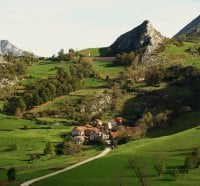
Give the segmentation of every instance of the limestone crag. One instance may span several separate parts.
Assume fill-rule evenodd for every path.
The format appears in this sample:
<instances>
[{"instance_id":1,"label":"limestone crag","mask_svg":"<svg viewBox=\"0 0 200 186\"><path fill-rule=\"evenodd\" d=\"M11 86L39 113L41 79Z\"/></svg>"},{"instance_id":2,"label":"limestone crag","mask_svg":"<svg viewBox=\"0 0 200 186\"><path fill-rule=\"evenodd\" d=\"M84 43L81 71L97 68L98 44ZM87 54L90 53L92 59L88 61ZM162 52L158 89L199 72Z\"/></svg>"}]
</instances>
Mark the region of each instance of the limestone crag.
<instances>
[{"instance_id":1,"label":"limestone crag","mask_svg":"<svg viewBox=\"0 0 200 186\"><path fill-rule=\"evenodd\" d=\"M11 53L15 56L19 56L23 55L24 51L18 48L9 42L10 41L4 40L0 40L0 54L3 55L9 55L7 54Z\"/></svg>"},{"instance_id":2,"label":"limestone crag","mask_svg":"<svg viewBox=\"0 0 200 186\"><path fill-rule=\"evenodd\" d=\"M154 53L155 50L158 49L159 45L162 43L165 38L165 37L160 34L153 26L149 21L144 21L142 24L130 31L120 36L110 47L111 54L113 55L124 52L132 52L137 51L139 50L143 52L143 56L146 56Z\"/></svg>"}]
</instances>

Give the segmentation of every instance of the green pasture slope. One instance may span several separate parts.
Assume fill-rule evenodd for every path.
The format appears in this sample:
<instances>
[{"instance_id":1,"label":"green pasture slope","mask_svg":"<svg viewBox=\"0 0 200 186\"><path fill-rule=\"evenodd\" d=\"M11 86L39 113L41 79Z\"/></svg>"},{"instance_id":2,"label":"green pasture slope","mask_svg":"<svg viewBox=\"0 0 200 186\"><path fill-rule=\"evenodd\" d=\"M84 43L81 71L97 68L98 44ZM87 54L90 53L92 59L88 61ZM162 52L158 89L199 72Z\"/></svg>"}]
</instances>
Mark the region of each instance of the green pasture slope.
<instances>
[{"instance_id":1,"label":"green pasture slope","mask_svg":"<svg viewBox=\"0 0 200 186\"><path fill-rule=\"evenodd\" d=\"M98 149L91 149L90 147L75 156L55 156L57 155L44 156L43 153L46 144L50 141L55 145L63 141L62 134L67 134L65 133L71 132L72 126L56 125L51 127L44 125L38 124L30 120L18 119L14 117L0 114L0 184L1 186L1 181L5 181L7 178L6 173L9 168L14 166L17 170L17 181L21 182L25 180L39 176L44 175L57 169L63 168L92 156L98 153ZM30 155L32 154L38 154L40 157L40 159L36 160L32 163L29 163ZM18 149L14 151L8 151L8 146L11 144L18 144ZM25 124L29 129L24 129Z\"/></svg>"},{"instance_id":2,"label":"green pasture slope","mask_svg":"<svg viewBox=\"0 0 200 186\"><path fill-rule=\"evenodd\" d=\"M161 186L177 185L178 186L199 186L200 180L200 169L193 170L188 174L183 174L178 177L177 181L174 181L170 174L170 170L174 168L183 166L186 155L196 148L200 148L200 126L199 128L200 120L200 112L196 113L189 113L175 120L172 126L166 131L166 135L159 137L162 133L162 131L156 131L153 138L152 132L148 135L150 136L140 140L133 141L127 144L120 146L115 149L105 157L94 161L65 173L55 176L34 184L35 186L54 185L70 185L77 186L81 185L88 186L103 186L101 185L110 186L108 185L117 186L121 183L126 186L131 185L138 185L138 182L132 170L129 169L127 165L130 158L142 158L147 165L152 185ZM165 161L166 171L162 177L158 177L153 168L153 162L156 154L163 154Z\"/></svg>"},{"instance_id":3,"label":"green pasture slope","mask_svg":"<svg viewBox=\"0 0 200 186\"><path fill-rule=\"evenodd\" d=\"M59 62L55 61L50 61L40 60L39 62L31 66L30 65L28 69L28 73L27 77L29 78L25 78L23 81L23 85L27 85L43 78L47 78L47 77L56 75L57 69L56 71L56 67L61 67L67 69L68 69L71 62L67 62L63 61ZM109 78L114 78L118 77L119 73L125 70L125 69L126 68L113 66L111 61L94 61L93 64L97 72L101 72L100 73L104 79L108 74L111 77ZM88 79L90 80L86 80L86 88L88 88L91 82L91 86L94 87L100 85L101 85L104 83L100 80L94 80Z\"/></svg>"},{"instance_id":4,"label":"green pasture slope","mask_svg":"<svg viewBox=\"0 0 200 186\"><path fill-rule=\"evenodd\" d=\"M164 128L161 130L150 131L148 137L137 141L133 141L127 144L114 149L110 154L103 158L87 164L70 171L40 182L34 185L86 185L103 185L107 186L114 185L119 185L120 181L124 185L137 185L137 180L132 171L127 168L127 163L130 158L139 157L144 158L149 169L152 185L199 185L200 179L200 170L198 169L190 172L190 174L182 174L175 183L168 172L173 167L183 165L186 154L190 152L195 148L200 148L200 141L199 137L200 133L198 126L200 122L200 113L191 113L183 116L175 121L171 128ZM2 114L0 114L0 181L6 180L6 170L12 166L17 167L17 180L21 182L35 177L43 175L61 168L66 167L77 162L95 155L100 151L97 149L89 149L80 153L75 156L43 156L42 153L47 142L51 141L55 144L64 140L60 135L71 131L71 126L55 125L50 127L46 125L40 125L33 121L20 119ZM55 99L36 108L36 112L49 109L58 109L65 101L87 95L101 89L106 83L105 79L107 75L112 79L119 77L120 72L126 71L126 68L113 66L111 61L94 61L94 68L101 73L102 79L98 80L91 78L86 79L84 89ZM44 61L42 60L38 63L30 66L28 70L30 78L25 78L22 84L26 85L36 81L56 74L56 66L68 69L70 62L64 62ZM191 43L184 43L184 46L180 47L169 45L161 55L165 55L172 59L176 59L186 65L191 65L200 66L200 58L192 56L184 51L195 44ZM165 158L165 163L167 168L163 177L158 178L153 168L153 159L157 153L162 153ZM17 143L19 147L16 151L8 152L7 149L10 143ZM30 154L40 154L41 158L30 164L28 160L30 159ZM180 90L173 86L170 91L182 94L189 94L188 89ZM92 56L101 56L99 49L88 49ZM55 118L48 118L38 118L44 121L54 121ZM143 87L144 90L154 90L156 87ZM66 118L58 118L58 122L62 123ZM0 102L0 110L3 109L3 102ZM22 129L25 125L29 126L27 130Z\"/></svg>"},{"instance_id":5,"label":"green pasture slope","mask_svg":"<svg viewBox=\"0 0 200 186\"><path fill-rule=\"evenodd\" d=\"M78 51L78 53L83 55L85 56L98 57L102 57L106 56L108 52L108 48L107 47L104 47L100 48L89 48Z\"/></svg>"},{"instance_id":6,"label":"green pasture slope","mask_svg":"<svg viewBox=\"0 0 200 186\"><path fill-rule=\"evenodd\" d=\"M6 171L12 166L16 167L17 171L17 180L20 181L25 180L46 174L60 168L66 167L79 161L86 159L99 153L99 149L92 148L90 147L75 156L43 156L43 151L47 142L52 141L55 145L58 143L63 141L61 134L70 132L73 126L66 126L61 123L66 122L70 122L65 117L53 118L48 117L44 118L38 118L38 120L50 122L56 121L57 125L51 126L38 124L34 121L21 119L17 119L16 117L3 114L0 114L0 182L6 180ZM67 95L59 97L52 101L46 103L35 108L36 113L37 112L48 109L58 109L66 101L70 99L76 99L86 95L93 94L93 92L100 90L99 86L100 87L105 85L105 80L96 80L92 78L85 79L85 89L72 93L72 95ZM31 78L25 78L22 85L26 85L35 82L40 79L56 75L56 67L61 67L68 69L70 62L64 62L44 61L42 60L37 63L29 67L28 72L28 76L31 76ZM103 73L103 68L107 68L106 64L110 64L113 62L94 62L95 68L100 68ZM29 163L30 155L32 154L38 154L42 157L31 164ZM16 142L19 147L16 151L8 152L8 145ZM0 104L0 110L4 109L3 108L4 103L3 100ZM28 130L24 130L24 126L28 126ZM114 77L117 73L114 70L113 75ZM105 67L100 66L106 63ZM110 68L115 70L115 66ZM106 77L107 74L102 74Z\"/></svg>"},{"instance_id":7,"label":"green pasture slope","mask_svg":"<svg viewBox=\"0 0 200 186\"><path fill-rule=\"evenodd\" d=\"M188 48L193 47L199 44L195 43L187 42L184 42L184 45L179 47L174 45L169 45L165 48L164 52L161 53L161 55L163 55L167 56L169 60L174 59L172 60L178 61L187 66L190 65L192 65L196 67L200 68L200 57L198 56L193 56L187 52L186 51Z\"/></svg>"},{"instance_id":8,"label":"green pasture slope","mask_svg":"<svg viewBox=\"0 0 200 186\"><path fill-rule=\"evenodd\" d=\"M35 82L40 79L55 75L57 71L56 67L59 67L68 68L70 63L69 62L65 62L61 61L62 62L52 61L40 60L38 63L34 64L28 68L28 76L30 76L30 78L28 78L24 79L23 84L24 85L26 85Z\"/></svg>"}]
</instances>

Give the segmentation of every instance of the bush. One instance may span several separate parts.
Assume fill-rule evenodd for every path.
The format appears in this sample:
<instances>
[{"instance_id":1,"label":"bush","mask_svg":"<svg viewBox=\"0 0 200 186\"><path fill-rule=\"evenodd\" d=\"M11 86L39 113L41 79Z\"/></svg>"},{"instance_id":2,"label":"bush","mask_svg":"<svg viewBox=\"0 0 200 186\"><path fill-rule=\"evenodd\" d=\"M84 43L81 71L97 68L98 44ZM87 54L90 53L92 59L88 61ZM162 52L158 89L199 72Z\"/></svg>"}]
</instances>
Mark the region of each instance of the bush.
<instances>
[{"instance_id":1,"label":"bush","mask_svg":"<svg viewBox=\"0 0 200 186\"><path fill-rule=\"evenodd\" d=\"M125 136L120 136L115 139L115 144L120 145L128 143L130 141L131 141L132 138L129 136L127 136L123 135Z\"/></svg>"},{"instance_id":2,"label":"bush","mask_svg":"<svg viewBox=\"0 0 200 186\"><path fill-rule=\"evenodd\" d=\"M62 153L65 155L72 155L81 151L80 145L72 143L73 142L64 141L63 145L62 146Z\"/></svg>"},{"instance_id":3,"label":"bush","mask_svg":"<svg viewBox=\"0 0 200 186\"><path fill-rule=\"evenodd\" d=\"M14 151L18 149L18 145L15 143L11 144L9 144L8 147L8 151Z\"/></svg>"},{"instance_id":4,"label":"bush","mask_svg":"<svg viewBox=\"0 0 200 186\"><path fill-rule=\"evenodd\" d=\"M190 173L188 172L192 169L198 168L200 164L200 149L196 149L196 150L187 156L186 155L185 164L185 168L187 173Z\"/></svg>"},{"instance_id":5,"label":"bush","mask_svg":"<svg viewBox=\"0 0 200 186\"><path fill-rule=\"evenodd\" d=\"M171 172L171 176L172 176L174 181L176 181L178 177L180 174L179 169L177 168L173 169Z\"/></svg>"},{"instance_id":6,"label":"bush","mask_svg":"<svg viewBox=\"0 0 200 186\"><path fill-rule=\"evenodd\" d=\"M161 154L157 154L159 155L156 155L154 162L154 168L158 174L158 176L161 176L163 173L165 169L164 160L163 156Z\"/></svg>"},{"instance_id":7,"label":"bush","mask_svg":"<svg viewBox=\"0 0 200 186\"><path fill-rule=\"evenodd\" d=\"M16 179L16 172L17 172L15 168L13 167L11 168L7 171L7 175L8 181L15 181Z\"/></svg>"},{"instance_id":8,"label":"bush","mask_svg":"<svg viewBox=\"0 0 200 186\"><path fill-rule=\"evenodd\" d=\"M123 66L136 65L137 61L135 60L136 58L136 54L133 52L129 53L128 55L128 53L124 53L121 55L122 54L117 54L115 58L114 65Z\"/></svg>"},{"instance_id":9,"label":"bush","mask_svg":"<svg viewBox=\"0 0 200 186\"><path fill-rule=\"evenodd\" d=\"M46 144L46 148L44 149L44 153L45 155L52 154L50 155L54 154L54 148L52 142L49 142Z\"/></svg>"}]
</instances>

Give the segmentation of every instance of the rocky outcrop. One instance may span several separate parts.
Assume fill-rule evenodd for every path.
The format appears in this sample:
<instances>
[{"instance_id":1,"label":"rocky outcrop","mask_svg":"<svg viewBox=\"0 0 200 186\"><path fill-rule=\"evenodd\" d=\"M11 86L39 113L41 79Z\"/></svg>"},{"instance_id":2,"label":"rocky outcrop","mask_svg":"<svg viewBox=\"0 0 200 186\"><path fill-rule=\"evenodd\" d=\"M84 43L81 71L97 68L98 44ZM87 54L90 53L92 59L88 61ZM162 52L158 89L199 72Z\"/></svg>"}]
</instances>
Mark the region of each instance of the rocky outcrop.
<instances>
[{"instance_id":1,"label":"rocky outcrop","mask_svg":"<svg viewBox=\"0 0 200 186\"><path fill-rule=\"evenodd\" d=\"M110 51L111 55L113 55L124 52L131 52L138 51L138 50L142 51L144 56L146 56L155 52L155 50L159 48L159 46L163 41L165 37L160 34L153 26L149 21L144 21L142 24L130 31L120 36L110 47Z\"/></svg>"},{"instance_id":2,"label":"rocky outcrop","mask_svg":"<svg viewBox=\"0 0 200 186\"><path fill-rule=\"evenodd\" d=\"M16 76L15 78L11 79L4 78L0 79L0 89L2 89L6 87L11 87L15 85L19 82L19 80Z\"/></svg>"},{"instance_id":3,"label":"rocky outcrop","mask_svg":"<svg viewBox=\"0 0 200 186\"><path fill-rule=\"evenodd\" d=\"M182 38L183 40L190 41L200 41L200 15L196 18L182 29L172 38Z\"/></svg>"},{"instance_id":4,"label":"rocky outcrop","mask_svg":"<svg viewBox=\"0 0 200 186\"><path fill-rule=\"evenodd\" d=\"M108 93L104 91L99 91L93 94L93 95L86 98L83 101L80 108L80 113L85 115L88 114L92 117L97 116L102 113L111 108L112 102L112 98L111 94Z\"/></svg>"},{"instance_id":5,"label":"rocky outcrop","mask_svg":"<svg viewBox=\"0 0 200 186\"><path fill-rule=\"evenodd\" d=\"M9 42L10 41L4 40L0 40L0 54L2 55L6 55L10 53L11 53L15 56L19 56L23 55L24 51L18 48Z\"/></svg>"}]
</instances>

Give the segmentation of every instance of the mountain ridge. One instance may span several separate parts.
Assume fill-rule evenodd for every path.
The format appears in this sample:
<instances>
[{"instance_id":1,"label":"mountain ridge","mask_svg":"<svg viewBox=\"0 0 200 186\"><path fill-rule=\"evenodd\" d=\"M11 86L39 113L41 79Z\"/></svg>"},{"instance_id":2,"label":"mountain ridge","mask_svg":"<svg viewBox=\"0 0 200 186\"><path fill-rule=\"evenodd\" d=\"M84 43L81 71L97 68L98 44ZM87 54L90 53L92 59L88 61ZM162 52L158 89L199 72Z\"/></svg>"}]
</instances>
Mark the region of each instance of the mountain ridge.
<instances>
[{"instance_id":1,"label":"mountain ridge","mask_svg":"<svg viewBox=\"0 0 200 186\"><path fill-rule=\"evenodd\" d=\"M175 35L174 34L173 38L177 38L182 36L187 37L185 38L191 40L189 41L197 40L199 38L200 40L200 15L199 15L184 27Z\"/></svg>"}]
</instances>

